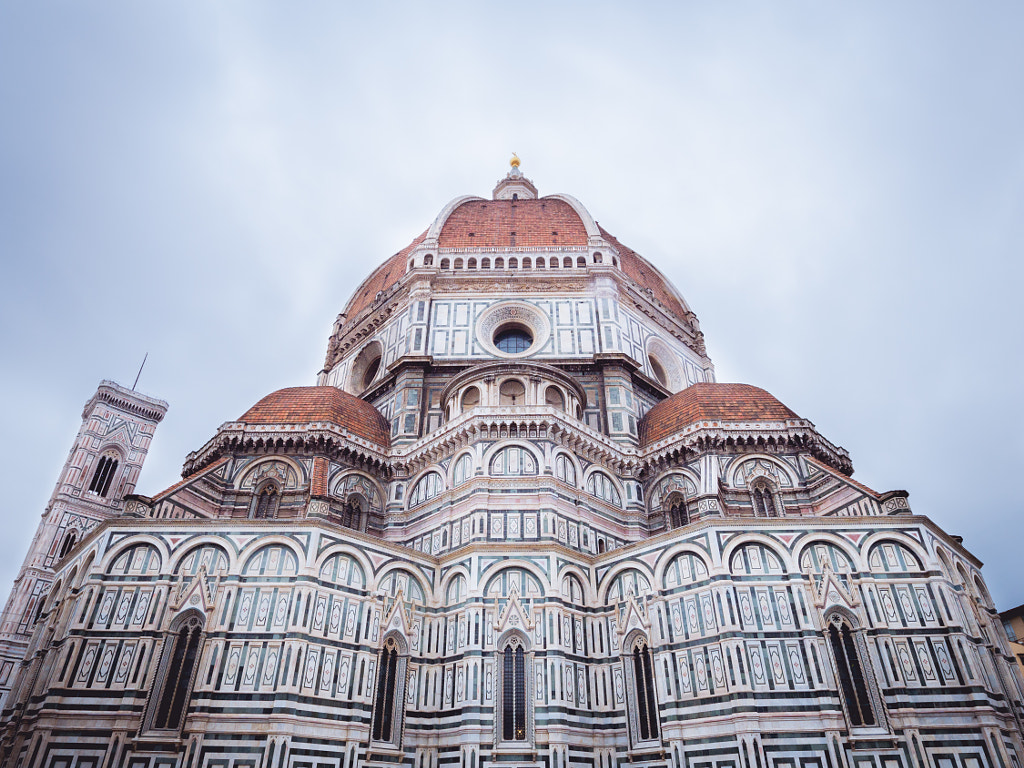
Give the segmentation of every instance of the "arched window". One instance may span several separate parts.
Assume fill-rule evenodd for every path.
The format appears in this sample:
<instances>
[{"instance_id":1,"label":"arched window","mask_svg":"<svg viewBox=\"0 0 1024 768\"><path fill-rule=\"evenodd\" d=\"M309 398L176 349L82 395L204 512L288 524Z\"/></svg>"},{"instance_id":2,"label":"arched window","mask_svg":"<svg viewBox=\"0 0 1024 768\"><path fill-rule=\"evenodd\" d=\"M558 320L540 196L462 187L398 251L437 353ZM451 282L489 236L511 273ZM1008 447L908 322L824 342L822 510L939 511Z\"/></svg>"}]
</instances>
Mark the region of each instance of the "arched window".
<instances>
[{"instance_id":1,"label":"arched window","mask_svg":"<svg viewBox=\"0 0 1024 768\"><path fill-rule=\"evenodd\" d=\"M647 639L639 635L631 645L629 653L631 658L627 662L626 667L629 673L630 683L629 687L635 714L631 721L631 729L634 742L650 742L659 738L658 708L653 671L653 662Z\"/></svg>"},{"instance_id":2,"label":"arched window","mask_svg":"<svg viewBox=\"0 0 1024 768\"><path fill-rule=\"evenodd\" d=\"M594 472L587 479L587 491L598 498L617 506L621 506L621 496L609 477L601 472Z\"/></svg>"},{"instance_id":3,"label":"arched window","mask_svg":"<svg viewBox=\"0 0 1024 768\"><path fill-rule=\"evenodd\" d=\"M583 256L579 256L577 259L577 267L581 268L585 268L586 264L586 258Z\"/></svg>"},{"instance_id":4,"label":"arched window","mask_svg":"<svg viewBox=\"0 0 1024 768\"><path fill-rule=\"evenodd\" d=\"M751 490L754 512L755 515L761 517L774 517L779 516L776 506L773 490L767 481L760 479L753 483Z\"/></svg>"},{"instance_id":5,"label":"arched window","mask_svg":"<svg viewBox=\"0 0 1024 768\"><path fill-rule=\"evenodd\" d=\"M469 479L472 475L473 468L471 455L467 453L462 455L456 462L453 473L453 484L458 485Z\"/></svg>"},{"instance_id":6,"label":"arched window","mask_svg":"<svg viewBox=\"0 0 1024 768\"><path fill-rule=\"evenodd\" d=\"M177 621L165 643L161 666L157 677L158 683L151 701L155 703L151 713L150 728L157 730L179 730L182 726L191 689L193 676L199 655L204 620L198 612L191 612Z\"/></svg>"},{"instance_id":7,"label":"arched window","mask_svg":"<svg viewBox=\"0 0 1024 768\"><path fill-rule=\"evenodd\" d=\"M563 411L565 410L565 399L562 393L557 387L549 386L545 391L545 403L548 405Z\"/></svg>"},{"instance_id":8,"label":"arched window","mask_svg":"<svg viewBox=\"0 0 1024 768\"><path fill-rule=\"evenodd\" d=\"M450 269L450 260L447 258L442 258L440 261L440 269L445 270Z\"/></svg>"},{"instance_id":9,"label":"arched window","mask_svg":"<svg viewBox=\"0 0 1024 768\"><path fill-rule=\"evenodd\" d=\"M396 637L387 637L381 651L379 659L375 702L373 711L372 738L375 742L380 742L397 746L400 740L403 711L406 658L402 655Z\"/></svg>"},{"instance_id":10,"label":"arched window","mask_svg":"<svg viewBox=\"0 0 1024 768\"><path fill-rule=\"evenodd\" d=\"M440 476L435 472L430 472L418 481L409 497L409 506L412 507L437 496L443 490L443 484Z\"/></svg>"},{"instance_id":11,"label":"arched window","mask_svg":"<svg viewBox=\"0 0 1024 768\"><path fill-rule=\"evenodd\" d=\"M349 499L345 504L343 509L341 522L343 526L356 530L362 530L363 509L358 499Z\"/></svg>"},{"instance_id":12,"label":"arched window","mask_svg":"<svg viewBox=\"0 0 1024 768\"><path fill-rule=\"evenodd\" d=\"M525 449L515 446L509 446L496 453L490 462L490 475L495 476L508 476L537 475L537 463L531 452Z\"/></svg>"},{"instance_id":13,"label":"arched window","mask_svg":"<svg viewBox=\"0 0 1024 768\"><path fill-rule=\"evenodd\" d=\"M678 494L670 498L669 515L670 524L673 529L683 527L689 523L689 519L688 512L684 498Z\"/></svg>"},{"instance_id":14,"label":"arched window","mask_svg":"<svg viewBox=\"0 0 1024 768\"><path fill-rule=\"evenodd\" d=\"M433 266L433 258L432 254L427 254L424 258L423 262L424 266Z\"/></svg>"},{"instance_id":15,"label":"arched window","mask_svg":"<svg viewBox=\"0 0 1024 768\"><path fill-rule=\"evenodd\" d=\"M826 621L826 632L836 669L842 700L851 727L874 726L880 724L872 699L873 682L863 662L866 657L863 652L862 639L848 620L842 614L835 612Z\"/></svg>"},{"instance_id":16,"label":"arched window","mask_svg":"<svg viewBox=\"0 0 1024 768\"><path fill-rule=\"evenodd\" d=\"M252 516L255 519L271 519L276 518L280 499L280 495L277 486L272 483L267 483L257 492L254 502Z\"/></svg>"},{"instance_id":17,"label":"arched window","mask_svg":"<svg viewBox=\"0 0 1024 768\"><path fill-rule=\"evenodd\" d=\"M514 635L506 642L501 651L501 677L502 689L500 699L501 740L507 742L528 740L528 698L526 694L526 666L527 660L524 644L520 637Z\"/></svg>"},{"instance_id":18,"label":"arched window","mask_svg":"<svg viewBox=\"0 0 1024 768\"><path fill-rule=\"evenodd\" d=\"M501 257L496 257L494 264L495 269L505 269L505 264L504 259Z\"/></svg>"},{"instance_id":19,"label":"arched window","mask_svg":"<svg viewBox=\"0 0 1024 768\"><path fill-rule=\"evenodd\" d=\"M569 456L563 453L558 453L555 458L555 476L559 479L576 487L576 471L573 463Z\"/></svg>"},{"instance_id":20,"label":"arched window","mask_svg":"<svg viewBox=\"0 0 1024 768\"><path fill-rule=\"evenodd\" d=\"M563 268L572 268L572 256L565 256L563 259L563 265L562 263Z\"/></svg>"},{"instance_id":21,"label":"arched window","mask_svg":"<svg viewBox=\"0 0 1024 768\"><path fill-rule=\"evenodd\" d=\"M68 532L63 541L58 555L58 559L63 559L71 550L77 542L77 537L76 532L72 530L73 531Z\"/></svg>"},{"instance_id":22,"label":"arched window","mask_svg":"<svg viewBox=\"0 0 1024 768\"><path fill-rule=\"evenodd\" d=\"M108 450L102 454L97 464L88 490L93 493L105 498L107 495L114 477L119 465L119 454L113 450Z\"/></svg>"},{"instance_id":23,"label":"arched window","mask_svg":"<svg viewBox=\"0 0 1024 768\"><path fill-rule=\"evenodd\" d=\"M471 386L466 389L463 394L461 400L461 408L464 413L476 407L480 404L480 392L479 388L475 386Z\"/></svg>"},{"instance_id":24,"label":"arched window","mask_svg":"<svg viewBox=\"0 0 1024 768\"><path fill-rule=\"evenodd\" d=\"M499 390L500 405L523 405L525 402L525 395L526 391L523 383L516 379L510 379L501 383ZM519 352L529 348L528 343L520 349L511 347L502 350L508 352Z\"/></svg>"}]
</instances>

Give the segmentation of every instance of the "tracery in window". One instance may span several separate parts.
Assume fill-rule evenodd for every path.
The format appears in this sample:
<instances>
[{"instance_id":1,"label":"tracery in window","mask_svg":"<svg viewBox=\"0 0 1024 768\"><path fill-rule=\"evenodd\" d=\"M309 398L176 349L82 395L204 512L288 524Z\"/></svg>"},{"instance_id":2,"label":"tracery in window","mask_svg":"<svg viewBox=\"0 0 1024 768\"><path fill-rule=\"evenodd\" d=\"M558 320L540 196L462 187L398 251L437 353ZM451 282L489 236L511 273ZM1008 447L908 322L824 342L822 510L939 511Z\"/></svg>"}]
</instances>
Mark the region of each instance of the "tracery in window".
<instances>
[{"instance_id":1,"label":"tracery in window","mask_svg":"<svg viewBox=\"0 0 1024 768\"><path fill-rule=\"evenodd\" d=\"M627 664L631 682L630 689L633 710L630 724L634 742L647 742L659 739L658 706L654 678L653 662L647 639L640 634L631 644L629 653L630 657Z\"/></svg>"},{"instance_id":2,"label":"tracery in window","mask_svg":"<svg viewBox=\"0 0 1024 768\"><path fill-rule=\"evenodd\" d=\"M63 541L58 555L58 559L63 559L71 550L77 542L77 537L76 532L72 530L73 531L68 532Z\"/></svg>"},{"instance_id":3,"label":"tracery in window","mask_svg":"<svg viewBox=\"0 0 1024 768\"><path fill-rule=\"evenodd\" d=\"M255 519L271 519L276 518L280 500L280 494L277 486L273 483L267 483L257 492L253 507L252 517Z\"/></svg>"},{"instance_id":4,"label":"tracery in window","mask_svg":"<svg viewBox=\"0 0 1024 768\"><path fill-rule=\"evenodd\" d=\"M372 740L397 746L400 740L404 700L405 665L406 661L401 652L397 639L392 635L386 639L379 658L376 691L372 724Z\"/></svg>"},{"instance_id":5,"label":"tracery in window","mask_svg":"<svg viewBox=\"0 0 1024 768\"><path fill-rule=\"evenodd\" d=\"M826 621L826 631L836 670L843 703L850 725L854 727L878 725L878 718L872 702L871 689L873 684L870 674L864 663L862 640L850 622L842 614L835 612Z\"/></svg>"},{"instance_id":6,"label":"tracery in window","mask_svg":"<svg viewBox=\"0 0 1024 768\"><path fill-rule=\"evenodd\" d=\"M593 472L587 479L587 491L598 498L617 506L621 506L621 498L619 493L615 486L609 477L601 472Z\"/></svg>"},{"instance_id":7,"label":"tracery in window","mask_svg":"<svg viewBox=\"0 0 1024 768\"><path fill-rule=\"evenodd\" d=\"M166 641L155 695L151 698L155 705L149 727L158 730L179 730L183 722L192 685L192 680L199 654L204 620L198 612L191 612L177 621Z\"/></svg>"},{"instance_id":8,"label":"tracery in window","mask_svg":"<svg viewBox=\"0 0 1024 768\"><path fill-rule=\"evenodd\" d=\"M114 450L108 450L102 454L97 464L88 490L93 493L105 498L109 491L113 479L119 465L119 454Z\"/></svg>"},{"instance_id":9,"label":"tracery in window","mask_svg":"<svg viewBox=\"0 0 1024 768\"><path fill-rule=\"evenodd\" d=\"M774 517L779 516L776 505L773 490L767 481L760 479L752 483L751 490L754 512L757 517Z\"/></svg>"},{"instance_id":10,"label":"tracery in window","mask_svg":"<svg viewBox=\"0 0 1024 768\"><path fill-rule=\"evenodd\" d=\"M683 527L689 523L689 516L684 497L678 494L674 494L669 500L669 507L668 514L670 525L672 529Z\"/></svg>"},{"instance_id":11,"label":"tracery in window","mask_svg":"<svg viewBox=\"0 0 1024 768\"><path fill-rule=\"evenodd\" d=\"M575 465L566 453L558 453L555 458L554 468L556 477L571 485L576 486L577 481Z\"/></svg>"},{"instance_id":12,"label":"tracery in window","mask_svg":"<svg viewBox=\"0 0 1024 768\"><path fill-rule=\"evenodd\" d=\"M527 659L523 642L519 636L513 636L504 645L501 652L502 682L501 709L501 741L527 741L528 703L526 692L526 665Z\"/></svg>"},{"instance_id":13,"label":"tracery in window","mask_svg":"<svg viewBox=\"0 0 1024 768\"><path fill-rule=\"evenodd\" d=\"M409 497L409 506L412 507L437 496L443 489L443 483L440 475L434 472L430 472L421 478L414 487Z\"/></svg>"},{"instance_id":14,"label":"tracery in window","mask_svg":"<svg viewBox=\"0 0 1024 768\"><path fill-rule=\"evenodd\" d=\"M529 450L515 446L508 446L495 454L491 460L489 473L493 476L508 476L537 475L537 463L533 455Z\"/></svg>"},{"instance_id":15,"label":"tracery in window","mask_svg":"<svg viewBox=\"0 0 1024 768\"><path fill-rule=\"evenodd\" d=\"M350 498L345 504L342 511L342 517L341 522L343 526L356 530L362 530L363 514L362 506L357 498Z\"/></svg>"}]
</instances>

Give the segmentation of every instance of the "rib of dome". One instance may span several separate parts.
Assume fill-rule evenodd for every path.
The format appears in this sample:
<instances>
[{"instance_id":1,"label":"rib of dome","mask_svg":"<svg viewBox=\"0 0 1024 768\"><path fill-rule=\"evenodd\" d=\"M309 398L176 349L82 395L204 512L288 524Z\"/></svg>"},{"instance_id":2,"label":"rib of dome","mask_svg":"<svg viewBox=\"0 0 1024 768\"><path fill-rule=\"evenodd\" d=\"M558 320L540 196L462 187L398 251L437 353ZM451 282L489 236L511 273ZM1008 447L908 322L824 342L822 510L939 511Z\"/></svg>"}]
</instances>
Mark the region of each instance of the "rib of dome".
<instances>
[{"instance_id":1,"label":"rib of dome","mask_svg":"<svg viewBox=\"0 0 1024 768\"><path fill-rule=\"evenodd\" d=\"M765 390L751 385L732 383L696 383L654 406L642 419L640 425L641 444L645 446L681 432L692 424L705 421L729 422L783 421L801 418L794 412Z\"/></svg>"},{"instance_id":2,"label":"rib of dome","mask_svg":"<svg viewBox=\"0 0 1024 768\"><path fill-rule=\"evenodd\" d=\"M239 418L238 422L249 424L303 424L327 422L342 427L357 436L386 448L390 443L389 425L383 415L370 404L338 388L329 386L311 386L280 389L264 397Z\"/></svg>"}]
</instances>

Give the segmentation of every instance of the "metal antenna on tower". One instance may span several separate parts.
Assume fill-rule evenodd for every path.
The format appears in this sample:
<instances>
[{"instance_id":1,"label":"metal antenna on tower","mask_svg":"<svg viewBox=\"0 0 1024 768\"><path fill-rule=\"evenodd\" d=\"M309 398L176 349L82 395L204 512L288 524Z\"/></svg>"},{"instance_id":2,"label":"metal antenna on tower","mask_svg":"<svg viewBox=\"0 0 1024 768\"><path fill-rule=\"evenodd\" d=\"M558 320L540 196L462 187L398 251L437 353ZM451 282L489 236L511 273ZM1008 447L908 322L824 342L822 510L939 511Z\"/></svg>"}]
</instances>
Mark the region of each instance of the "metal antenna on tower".
<instances>
[{"instance_id":1,"label":"metal antenna on tower","mask_svg":"<svg viewBox=\"0 0 1024 768\"><path fill-rule=\"evenodd\" d=\"M138 372L135 380L133 384L132 391L134 391L137 384L143 368L148 357L148 351L144 354L144 358Z\"/></svg>"}]
</instances>

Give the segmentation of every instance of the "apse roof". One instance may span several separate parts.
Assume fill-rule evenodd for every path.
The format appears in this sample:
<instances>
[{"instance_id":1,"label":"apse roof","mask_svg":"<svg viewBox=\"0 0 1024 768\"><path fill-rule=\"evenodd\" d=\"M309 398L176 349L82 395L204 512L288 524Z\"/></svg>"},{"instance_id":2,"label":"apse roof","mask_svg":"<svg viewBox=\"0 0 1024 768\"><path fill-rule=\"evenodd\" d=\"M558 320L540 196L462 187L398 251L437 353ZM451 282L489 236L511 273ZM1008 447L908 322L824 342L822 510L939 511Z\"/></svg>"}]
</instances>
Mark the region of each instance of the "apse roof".
<instances>
[{"instance_id":1,"label":"apse roof","mask_svg":"<svg viewBox=\"0 0 1024 768\"><path fill-rule=\"evenodd\" d=\"M641 445L648 445L678 433L693 424L706 421L729 422L782 421L801 418L764 389L750 385L733 383L696 383L657 404L645 415L640 424Z\"/></svg>"},{"instance_id":2,"label":"apse roof","mask_svg":"<svg viewBox=\"0 0 1024 768\"><path fill-rule=\"evenodd\" d=\"M239 422L250 424L305 424L321 422L333 423L358 436L387 448L390 442L390 434L388 422L380 412L370 404L333 386L308 386L281 389L264 397L239 418Z\"/></svg>"}]
</instances>

